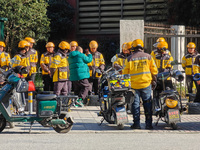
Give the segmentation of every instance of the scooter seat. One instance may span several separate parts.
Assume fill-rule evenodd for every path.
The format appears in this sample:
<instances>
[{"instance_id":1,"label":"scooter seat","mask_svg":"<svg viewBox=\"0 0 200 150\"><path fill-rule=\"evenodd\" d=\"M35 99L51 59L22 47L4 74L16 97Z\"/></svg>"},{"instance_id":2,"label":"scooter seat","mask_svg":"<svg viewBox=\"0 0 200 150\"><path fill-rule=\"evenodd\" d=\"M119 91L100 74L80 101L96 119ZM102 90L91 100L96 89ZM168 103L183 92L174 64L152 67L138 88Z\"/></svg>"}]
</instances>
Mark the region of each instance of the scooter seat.
<instances>
[{"instance_id":1,"label":"scooter seat","mask_svg":"<svg viewBox=\"0 0 200 150\"><path fill-rule=\"evenodd\" d=\"M54 101L57 97L57 95L55 94L37 94L36 99L36 100L41 101L41 100L46 101L44 100L48 101L49 100L53 100L54 98Z\"/></svg>"}]
</instances>

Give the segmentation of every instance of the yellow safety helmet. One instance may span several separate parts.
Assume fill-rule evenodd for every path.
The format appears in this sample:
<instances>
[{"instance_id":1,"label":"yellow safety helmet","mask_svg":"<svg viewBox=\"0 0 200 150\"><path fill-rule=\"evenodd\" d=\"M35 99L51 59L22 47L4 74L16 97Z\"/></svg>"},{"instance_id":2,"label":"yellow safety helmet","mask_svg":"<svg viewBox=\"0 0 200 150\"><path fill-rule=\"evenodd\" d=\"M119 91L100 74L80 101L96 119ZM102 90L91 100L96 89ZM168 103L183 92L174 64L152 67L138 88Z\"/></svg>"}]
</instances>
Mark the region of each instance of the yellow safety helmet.
<instances>
[{"instance_id":1,"label":"yellow safety helmet","mask_svg":"<svg viewBox=\"0 0 200 150\"><path fill-rule=\"evenodd\" d=\"M2 41L0 41L0 46L6 47L5 43Z\"/></svg>"},{"instance_id":2,"label":"yellow safety helmet","mask_svg":"<svg viewBox=\"0 0 200 150\"><path fill-rule=\"evenodd\" d=\"M92 48L98 48L98 43L96 41L92 40L89 44L89 47Z\"/></svg>"},{"instance_id":3,"label":"yellow safety helmet","mask_svg":"<svg viewBox=\"0 0 200 150\"><path fill-rule=\"evenodd\" d=\"M70 49L70 44L68 42L64 41L63 41L61 42L60 42L58 47L63 50L68 49Z\"/></svg>"},{"instance_id":4,"label":"yellow safety helmet","mask_svg":"<svg viewBox=\"0 0 200 150\"><path fill-rule=\"evenodd\" d=\"M78 43L75 41L71 41L70 44L70 46L78 46Z\"/></svg>"},{"instance_id":5,"label":"yellow safety helmet","mask_svg":"<svg viewBox=\"0 0 200 150\"><path fill-rule=\"evenodd\" d=\"M35 40L34 39L30 37L25 37L27 38L23 39L31 43L35 43Z\"/></svg>"},{"instance_id":6,"label":"yellow safety helmet","mask_svg":"<svg viewBox=\"0 0 200 150\"><path fill-rule=\"evenodd\" d=\"M24 40L20 41L18 44L18 48L23 48L31 46L30 45L30 43L28 41Z\"/></svg>"},{"instance_id":7,"label":"yellow safety helmet","mask_svg":"<svg viewBox=\"0 0 200 150\"><path fill-rule=\"evenodd\" d=\"M165 49L163 48L168 49L168 43L165 41L161 42L160 41L157 45L157 48L161 49Z\"/></svg>"},{"instance_id":8,"label":"yellow safety helmet","mask_svg":"<svg viewBox=\"0 0 200 150\"><path fill-rule=\"evenodd\" d=\"M164 42L166 40L162 37L159 37L156 42Z\"/></svg>"},{"instance_id":9,"label":"yellow safety helmet","mask_svg":"<svg viewBox=\"0 0 200 150\"><path fill-rule=\"evenodd\" d=\"M122 49L125 49L127 42L124 42L122 45Z\"/></svg>"},{"instance_id":10,"label":"yellow safety helmet","mask_svg":"<svg viewBox=\"0 0 200 150\"><path fill-rule=\"evenodd\" d=\"M144 44L142 40L141 39L137 39L132 42L132 46L133 48L137 47L141 47L142 49L144 46Z\"/></svg>"},{"instance_id":11,"label":"yellow safety helmet","mask_svg":"<svg viewBox=\"0 0 200 150\"><path fill-rule=\"evenodd\" d=\"M191 42L190 41L187 45L187 48L194 48L195 50L196 46L195 43Z\"/></svg>"},{"instance_id":12,"label":"yellow safety helmet","mask_svg":"<svg viewBox=\"0 0 200 150\"><path fill-rule=\"evenodd\" d=\"M49 47L55 47L54 43L53 42L49 42L46 44L46 48Z\"/></svg>"},{"instance_id":13,"label":"yellow safety helmet","mask_svg":"<svg viewBox=\"0 0 200 150\"><path fill-rule=\"evenodd\" d=\"M132 40L131 42L127 42L125 46L125 50L130 50L132 47Z\"/></svg>"}]
</instances>

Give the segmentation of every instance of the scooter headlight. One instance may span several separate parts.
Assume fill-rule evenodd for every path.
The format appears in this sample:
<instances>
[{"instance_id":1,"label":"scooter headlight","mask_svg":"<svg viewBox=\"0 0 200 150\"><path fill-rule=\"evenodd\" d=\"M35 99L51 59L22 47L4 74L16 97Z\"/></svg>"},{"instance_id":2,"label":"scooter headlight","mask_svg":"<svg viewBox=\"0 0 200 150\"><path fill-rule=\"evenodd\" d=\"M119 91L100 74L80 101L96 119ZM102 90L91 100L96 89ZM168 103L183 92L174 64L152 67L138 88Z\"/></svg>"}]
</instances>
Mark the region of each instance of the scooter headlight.
<instances>
[{"instance_id":1,"label":"scooter headlight","mask_svg":"<svg viewBox=\"0 0 200 150\"><path fill-rule=\"evenodd\" d=\"M178 103L178 101L176 100L171 99L167 98L165 101L165 102L167 106L167 107L172 108L176 107Z\"/></svg>"}]
</instances>

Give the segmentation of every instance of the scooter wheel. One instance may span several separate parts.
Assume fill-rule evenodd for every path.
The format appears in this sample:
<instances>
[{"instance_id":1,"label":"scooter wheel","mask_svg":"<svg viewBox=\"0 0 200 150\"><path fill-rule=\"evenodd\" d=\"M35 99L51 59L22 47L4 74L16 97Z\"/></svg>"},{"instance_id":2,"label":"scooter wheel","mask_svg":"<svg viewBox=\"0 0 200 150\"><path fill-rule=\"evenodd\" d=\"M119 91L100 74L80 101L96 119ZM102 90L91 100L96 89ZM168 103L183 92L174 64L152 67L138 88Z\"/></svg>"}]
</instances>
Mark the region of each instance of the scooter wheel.
<instances>
[{"instance_id":1,"label":"scooter wheel","mask_svg":"<svg viewBox=\"0 0 200 150\"><path fill-rule=\"evenodd\" d=\"M123 130L124 128L124 124L122 123L118 124L117 126L119 130Z\"/></svg>"},{"instance_id":2,"label":"scooter wheel","mask_svg":"<svg viewBox=\"0 0 200 150\"><path fill-rule=\"evenodd\" d=\"M68 133L72 128L73 124L69 124L71 125L58 125L55 127L52 128L58 133Z\"/></svg>"},{"instance_id":3,"label":"scooter wheel","mask_svg":"<svg viewBox=\"0 0 200 150\"><path fill-rule=\"evenodd\" d=\"M170 124L173 130L177 130L178 127L176 123L172 123Z\"/></svg>"},{"instance_id":4,"label":"scooter wheel","mask_svg":"<svg viewBox=\"0 0 200 150\"><path fill-rule=\"evenodd\" d=\"M5 129L6 125L6 119L2 116L0 116L0 132L1 132Z\"/></svg>"}]
</instances>

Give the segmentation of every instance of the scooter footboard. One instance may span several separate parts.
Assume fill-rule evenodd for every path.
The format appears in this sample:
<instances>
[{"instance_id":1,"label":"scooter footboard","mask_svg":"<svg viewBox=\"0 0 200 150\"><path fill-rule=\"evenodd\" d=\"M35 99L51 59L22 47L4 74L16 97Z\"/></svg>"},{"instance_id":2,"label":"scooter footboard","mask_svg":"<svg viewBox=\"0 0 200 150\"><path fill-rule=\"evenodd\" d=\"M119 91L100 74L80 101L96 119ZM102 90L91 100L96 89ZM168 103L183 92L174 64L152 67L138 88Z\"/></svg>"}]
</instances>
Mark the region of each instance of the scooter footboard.
<instances>
[{"instance_id":1,"label":"scooter footboard","mask_svg":"<svg viewBox=\"0 0 200 150\"><path fill-rule=\"evenodd\" d=\"M117 107L115 108L116 118L116 124L118 124L127 123L128 121L128 116L126 110L124 106L119 106L121 107Z\"/></svg>"}]
</instances>

